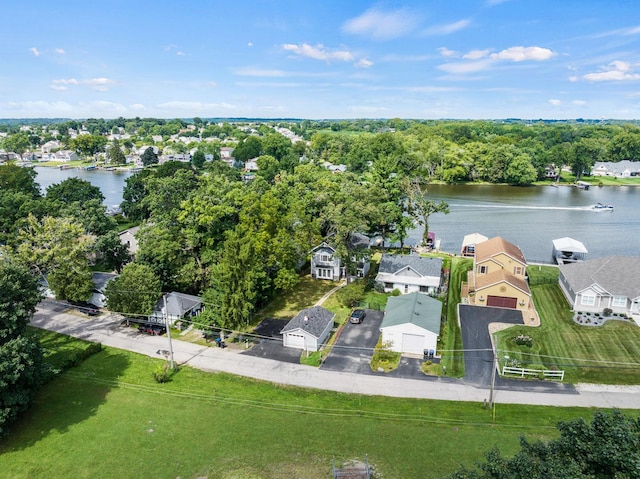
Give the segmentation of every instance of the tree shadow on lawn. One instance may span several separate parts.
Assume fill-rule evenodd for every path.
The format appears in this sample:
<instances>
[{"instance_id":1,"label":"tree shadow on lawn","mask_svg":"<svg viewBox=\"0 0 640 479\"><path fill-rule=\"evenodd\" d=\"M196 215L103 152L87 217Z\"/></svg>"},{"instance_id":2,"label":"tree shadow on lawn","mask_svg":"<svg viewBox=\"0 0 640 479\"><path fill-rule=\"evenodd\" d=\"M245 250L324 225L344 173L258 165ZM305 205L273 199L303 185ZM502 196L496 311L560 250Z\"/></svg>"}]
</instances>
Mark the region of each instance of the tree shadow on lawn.
<instances>
[{"instance_id":1,"label":"tree shadow on lawn","mask_svg":"<svg viewBox=\"0 0 640 479\"><path fill-rule=\"evenodd\" d=\"M17 421L10 427L8 436L0 440L0 456L5 452L18 451L29 448L52 433L64 434L73 426L82 422L96 414L100 406L106 402L107 395L117 384L118 379L128 367L130 362L126 354L108 349L94 355L78 366L70 369L43 386L37 394L31 407L21 415Z\"/></svg>"},{"instance_id":2,"label":"tree shadow on lawn","mask_svg":"<svg viewBox=\"0 0 640 479\"><path fill-rule=\"evenodd\" d=\"M301 277L300 281L292 290L278 296L259 313L259 319L269 317L281 319L286 318L291 318L303 309L313 306L326 293L335 287L339 283L331 281L313 279L309 275Z\"/></svg>"}]
</instances>

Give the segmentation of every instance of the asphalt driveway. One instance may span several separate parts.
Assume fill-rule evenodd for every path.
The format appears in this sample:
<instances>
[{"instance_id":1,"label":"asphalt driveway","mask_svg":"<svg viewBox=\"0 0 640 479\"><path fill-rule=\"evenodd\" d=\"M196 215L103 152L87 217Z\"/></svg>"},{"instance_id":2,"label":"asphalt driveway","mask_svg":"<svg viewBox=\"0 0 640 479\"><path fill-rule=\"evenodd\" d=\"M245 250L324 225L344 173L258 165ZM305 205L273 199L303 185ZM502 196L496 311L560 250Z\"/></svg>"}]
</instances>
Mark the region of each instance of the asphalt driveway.
<instances>
[{"instance_id":1,"label":"asphalt driveway","mask_svg":"<svg viewBox=\"0 0 640 479\"><path fill-rule=\"evenodd\" d=\"M459 315L464 351L465 372L464 383L480 387L490 387L493 364L493 348L488 327L490 323L524 324L520 311L503 308L494 308L459 304ZM572 385L547 381L507 379L496 375L495 388L500 389L562 393L575 393L575 389Z\"/></svg>"},{"instance_id":2,"label":"asphalt driveway","mask_svg":"<svg viewBox=\"0 0 640 479\"><path fill-rule=\"evenodd\" d=\"M240 354L251 356L275 360L290 363L299 364L302 351L298 349L284 347L282 335L279 333L289 321L267 318L262 321L252 332L259 336L258 344L254 344L251 348Z\"/></svg>"},{"instance_id":3,"label":"asphalt driveway","mask_svg":"<svg viewBox=\"0 0 640 479\"><path fill-rule=\"evenodd\" d=\"M380 333L379 329L383 318L383 312L374 310L367 309L365 318L362 323L358 324L346 323L339 336L333 346L330 353L321 366L321 369L364 374L371 374L370 362L373 352L378 340Z\"/></svg>"}]
</instances>

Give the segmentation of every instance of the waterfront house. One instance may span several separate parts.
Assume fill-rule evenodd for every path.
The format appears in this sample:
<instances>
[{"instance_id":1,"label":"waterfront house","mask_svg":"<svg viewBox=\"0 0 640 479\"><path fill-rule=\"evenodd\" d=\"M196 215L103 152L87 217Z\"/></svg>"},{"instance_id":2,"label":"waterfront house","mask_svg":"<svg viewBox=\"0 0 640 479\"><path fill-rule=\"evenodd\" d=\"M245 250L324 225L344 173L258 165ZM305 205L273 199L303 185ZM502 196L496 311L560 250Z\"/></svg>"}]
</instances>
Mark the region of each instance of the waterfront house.
<instances>
[{"instance_id":1,"label":"waterfront house","mask_svg":"<svg viewBox=\"0 0 640 479\"><path fill-rule=\"evenodd\" d=\"M281 332L283 336L283 343L284 347L300 349L307 351L318 351L332 330L334 323L335 314L320 306L315 306L301 311L285 325Z\"/></svg>"},{"instance_id":2,"label":"waterfront house","mask_svg":"<svg viewBox=\"0 0 640 479\"><path fill-rule=\"evenodd\" d=\"M559 285L572 309L579 312L595 312L602 313L607 308L613 313L640 316L640 257L610 256L611 257L600 258L568 264L559 265Z\"/></svg>"},{"instance_id":3,"label":"waterfront house","mask_svg":"<svg viewBox=\"0 0 640 479\"><path fill-rule=\"evenodd\" d=\"M311 256L311 274L312 278L321 279L339 280L347 276L347 267L336 253L336 248L324 242L312 249ZM348 247L350 254L350 259L355 265L356 276L361 278L367 275L370 268L369 245L370 241L368 237L359 233L355 233L350 236Z\"/></svg>"},{"instance_id":4,"label":"waterfront house","mask_svg":"<svg viewBox=\"0 0 640 479\"><path fill-rule=\"evenodd\" d=\"M442 283L442 259L433 257L423 257L416 254L404 255L384 254L380 262L378 273L376 277L376 282L381 285L385 292L391 292L396 289L402 294L406 294L416 292L420 292L432 295L438 294Z\"/></svg>"},{"instance_id":5,"label":"waterfront house","mask_svg":"<svg viewBox=\"0 0 640 479\"><path fill-rule=\"evenodd\" d=\"M468 303L480 306L498 307L523 310L534 310L530 290L526 280L526 271L527 263L519 247L499 237L495 237L475 245L474 269L468 273Z\"/></svg>"},{"instance_id":6,"label":"waterfront house","mask_svg":"<svg viewBox=\"0 0 640 479\"><path fill-rule=\"evenodd\" d=\"M442 312L442 302L420 292L414 292L406 295L389 298L387 303L383 320L380 327L382 338L382 343L389 346L391 350L402 353L423 355L423 353L434 354L437 348L437 342L440 331Z\"/></svg>"}]
</instances>

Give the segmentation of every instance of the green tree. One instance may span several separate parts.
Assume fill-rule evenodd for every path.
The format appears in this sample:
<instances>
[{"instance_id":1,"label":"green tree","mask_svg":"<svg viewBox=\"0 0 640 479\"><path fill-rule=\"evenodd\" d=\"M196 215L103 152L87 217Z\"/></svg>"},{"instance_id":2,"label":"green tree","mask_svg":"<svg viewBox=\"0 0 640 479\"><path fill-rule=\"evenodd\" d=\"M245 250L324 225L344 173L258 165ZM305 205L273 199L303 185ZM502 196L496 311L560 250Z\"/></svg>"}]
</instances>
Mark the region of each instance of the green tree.
<instances>
[{"instance_id":1,"label":"green tree","mask_svg":"<svg viewBox=\"0 0 640 479\"><path fill-rule=\"evenodd\" d=\"M640 418L630 417L619 411L607 412L596 411L590 423L581 418L557 424L561 437L545 443L540 441L529 442L523 436L520 441L521 449L511 458L504 458L496 447L486 455L486 461L480 464L474 469L463 468L451 475L450 479L627 479L638 477L640 467Z\"/></svg>"},{"instance_id":2,"label":"green tree","mask_svg":"<svg viewBox=\"0 0 640 479\"><path fill-rule=\"evenodd\" d=\"M0 166L0 190L11 190L24 193L34 197L40 197L40 189L35 180L37 174L33 168L25 168L12 164L4 164Z\"/></svg>"},{"instance_id":3,"label":"green tree","mask_svg":"<svg viewBox=\"0 0 640 479\"><path fill-rule=\"evenodd\" d=\"M121 164L126 164L126 159L125 155L120 146L120 140L114 139L110 147L107 152L108 163L116 165Z\"/></svg>"},{"instance_id":4,"label":"green tree","mask_svg":"<svg viewBox=\"0 0 640 479\"><path fill-rule=\"evenodd\" d=\"M523 186L532 184L537 178L537 173L528 156L524 154L519 154L513 158L506 170L504 176L506 182L511 185Z\"/></svg>"},{"instance_id":5,"label":"green tree","mask_svg":"<svg viewBox=\"0 0 640 479\"><path fill-rule=\"evenodd\" d=\"M605 158L606 150L604 142L600 139L588 138L582 138L574 144L573 151L573 156L571 164L572 171L578 180L580 179L585 172L589 174L591 169L596 161L601 161Z\"/></svg>"},{"instance_id":6,"label":"green tree","mask_svg":"<svg viewBox=\"0 0 640 479\"><path fill-rule=\"evenodd\" d=\"M95 199L99 200L100 202L104 201L104 196L99 187L93 185L89 182L76 177L70 177L59 183L49 186L46 191L46 196L47 200L63 203L78 202L82 204Z\"/></svg>"},{"instance_id":7,"label":"green tree","mask_svg":"<svg viewBox=\"0 0 640 479\"><path fill-rule=\"evenodd\" d=\"M419 184L415 182L411 182L408 186L408 214L415 219L417 223L424 227L421 245L426 245L428 237L429 227L428 221L430 216L435 213L440 213L449 214L449 207L447 203L443 201L437 202L428 198L426 190L423 190Z\"/></svg>"},{"instance_id":8,"label":"green tree","mask_svg":"<svg viewBox=\"0 0 640 479\"><path fill-rule=\"evenodd\" d=\"M98 237L94 246L94 249L98 255L103 266L109 271L113 271L114 270L120 273L124 265L131 261L131 255L129 254L127 245L121 243L120 239L116 231L112 230Z\"/></svg>"},{"instance_id":9,"label":"green tree","mask_svg":"<svg viewBox=\"0 0 640 479\"><path fill-rule=\"evenodd\" d=\"M233 155L237 161L245 162L250 159L258 157L262 152L262 143L259 137L253 136L249 136L239 143L233 151Z\"/></svg>"},{"instance_id":10,"label":"green tree","mask_svg":"<svg viewBox=\"0 0 640 479\"><path fill-rule=\"evenodd\" d=\"M206 154L198 149L194 154L192 158L192 164L197 168L202 168L204 165L206 160L205 155Z\"/></svg>"},{"instance_id":11,"label":"green tree","mask_svg":"<svg viewBox=\"0 0 640 479\"><path fill-rule=\"evenodd\" d=\"M84 135L79 135L69 141L69 147L83 157L92 156L103 150L107 143L107 138L101 135L83 134Z\"/></svg>"},{"instance_id":12,"label":"green tree","mask_svg":"<svg viewBox=\"0 0 640 479\"><path fill-rule=\"evenodd\" d=\"M256 159L256 163L258 167L258 171L257 174L269 182L272 182L278 173L279 171L279 164L277 160L273 156L269 155L262 155Z\"/></svg>"},{"instance_id":13,"label":"green tree","mask_svg":"<svg viewBox=\"0 0 640 479\"><path fill-rule=\"evenodd\" d=\"M13 152L19 155L22 160L24 154L30 146L30 142L28 134L25 132L18 132L18 133L8 136L3 140L2 144L4 149L9 152Z\"/></svg>"},{"instance_id":14,"label":"green tree","mask_svg":"<svg viewBox=\"0 0 640 479\"><path fill-rule=\"evenodd\" d=\"M5 258L0 258L0 330L0 436L7 434L9 425L24 411L29 407L37 390L43 381L43 355L38 343L27 335L27 326L41 297L38 289L37 280L27 269Z\"/></svg>"},{"instance_id":15,"label":"green tree","mask_svg":"<svg viewBox=\"0 0 640 479\"><path fill-rule=\"evenodd\" d=\"M162 293L160 281L157 277L152 269L145 265L134 263L128 263L122 270L121 274L109 282L105 289L106 304L109 310L119 312L123 314L129 315L148 316L153 310Z\"/></svg>"},{"instance_id":16,"label":"green tree","mask_svg":"<svg viewBox=\"0 0 640 479\"><path fill-rule=\"evenodd\" d=\"M145 167L151 165L158 164L159 160L158 156L154 151L152 147L148 147L143 153L140 157L140 159Z\"/></svg>"}]
</instances>

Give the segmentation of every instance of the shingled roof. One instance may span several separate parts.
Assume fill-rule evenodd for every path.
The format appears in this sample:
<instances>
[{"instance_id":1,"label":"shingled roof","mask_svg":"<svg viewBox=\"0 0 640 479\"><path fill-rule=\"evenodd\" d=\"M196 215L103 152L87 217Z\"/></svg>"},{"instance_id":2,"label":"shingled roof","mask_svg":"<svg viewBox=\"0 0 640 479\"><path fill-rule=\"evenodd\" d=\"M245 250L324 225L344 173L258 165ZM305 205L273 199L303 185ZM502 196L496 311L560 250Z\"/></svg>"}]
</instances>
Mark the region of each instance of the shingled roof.
<instances>
[{"instance_id":1,"label":"shingled roof","mask_svg":"<svg viewBox=\"0 0 640 479\"><path fill-rule=\"evenodd\" d=\"M299 311L297 315L288 322L281 332L284 333L300 329L308 333L316 338L321 338L320 337L329 323L333 321L335 314L320 306L316 306Z\"/></svg>"},{"instance_id":2,"label":"shingled roof","mask_svg":"<svg viewBox=\"0 0 640 479\"><path fill-rule=\"evenodd\" d=\"M439 334L441 321L442 307L442 302L418 292L408 294L389 298L387 303L383 320L380 326L381 329L387 327L400 325L401 324L412 323L426 330Z\"/></svg>"},{"instance_id":3,"label":"shingled roof","mask_svg":"<svg viewBox=\"0 0 640 479\"><path fill-rule=\"evenodd\" d=\"M476 275L475 280L475 289L478 290L503 282L507 283L529 295L531 294L527 281L504 270L498 270L491 273Z\"/></svg>"},{"instance_id":4,"label":"shingled roof","mask_svg":"<svg viewBox=\"0 0 640 479\"><path fill-rule=\"evenodd\" d=\"M424 257L415 254L409 255L398 255L384 254L379 265L379 273L394 274L408 266L423 276L440 277L442 266L442 258Z\"/></svg>"},{"instance_id":5,"label":"shingled roof","mask_svg":"<svg viewBox=\"0 0 640 479\"><path fill-rule=\"evenodd\" d=\"M596 283L610 294L630 298L640 297L640 257L610 256L611 257L600 258L579 262L560 265L560 271L575 292L581 291Z\"/></svg>"},{"instance_id":6,"label":"shingled roof","mask_svg":"<svg viewBox=\"0 0 640 479\"><path fill-rule=\"evenodd\" d=\"M526 265L526 260L522 252L519 247L507 241L500 237L495 237L475 245L475 254L476 262L480 262L490 258L498 254L503 253Z\"/></svg>"}]
</instances>

